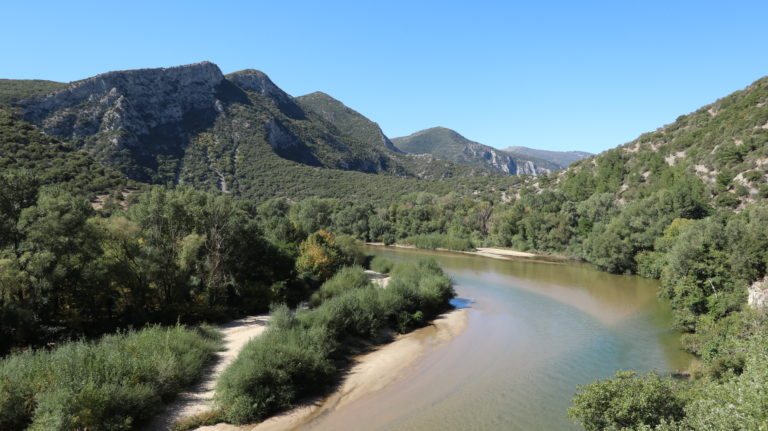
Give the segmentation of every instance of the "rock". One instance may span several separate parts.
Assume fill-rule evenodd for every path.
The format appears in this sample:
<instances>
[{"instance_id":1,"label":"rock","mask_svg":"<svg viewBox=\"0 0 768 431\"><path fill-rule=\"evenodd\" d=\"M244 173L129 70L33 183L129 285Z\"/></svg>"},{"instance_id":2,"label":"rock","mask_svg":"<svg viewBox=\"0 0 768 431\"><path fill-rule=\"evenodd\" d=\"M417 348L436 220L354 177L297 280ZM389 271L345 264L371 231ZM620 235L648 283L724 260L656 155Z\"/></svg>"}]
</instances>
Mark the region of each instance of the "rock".
<instances>
[{"instance_id":1,"label":"rock","mask_svg":"<svg viewBox=\"0 0 768 431\"><path fill-rule=\"evenodd\" d=\"M748 305L754 309L764 309L768 308L768 275L762 279L755 282L748 289Z\"/></svg>"},{"instance_id":2,"label":"rock","mask_svg":"<svg viewBox=\"0 0 768 431\"><path fill-rule=\"evenodd\" d=\"M208 62L174 67L110 72L72 83L66 88L43 97L22 101L18 103L23 107L25 119L41 127L45 133L74 141L86 147L99 161L106 162L112 161L126 150L133 152L139 158L145 155L177 153L186 144L188 124L204 124L203 118L213 119L221 105L217 99L217 90L224 81L224 77L217 65ZM142 180L141 172L128 172L129 176Z\"/></svg>"}]
</instances>

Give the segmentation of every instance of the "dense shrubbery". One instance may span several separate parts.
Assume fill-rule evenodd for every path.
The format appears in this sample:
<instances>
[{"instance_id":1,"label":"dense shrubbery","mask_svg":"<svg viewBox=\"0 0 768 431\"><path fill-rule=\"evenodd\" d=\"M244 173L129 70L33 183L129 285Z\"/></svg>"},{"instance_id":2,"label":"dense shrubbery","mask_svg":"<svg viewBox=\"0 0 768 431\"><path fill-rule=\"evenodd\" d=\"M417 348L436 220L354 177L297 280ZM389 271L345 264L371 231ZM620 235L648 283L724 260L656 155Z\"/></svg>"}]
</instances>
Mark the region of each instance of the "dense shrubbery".
<instances>
[{"instance_id":1,"label":"dense shrubbery","mask_svg":"<svg viewBox=\"0 0 768 431\"><path fill-rule=\"evenodd\" d=\"M389 273L391 270L394 264L390 259L380 256L375 256L370 263L370 269L377 272L382 273Z\"/></svg>"},{"instance_id":2,"label":"dense shrubbery","mask_svg":"<svg viewBox=\"0 0 768 431\"><path fill-rule=\"evenodd\" d=\"M391 327L403 332L421 324L449 307L449 301L454 295L450 280L433 261L397 264L392 271L392 280L386 289L376 287L361 278L361 268L346 268L325 283L313 299L317 306L311 310L292 313L286 306L276 309L265 334L247 345L236 360L225 372L217 385L216 398L223 411L223 418L230 422L239 423L260 420L278 411L292 406L300 398L320 392L335 379L340 358L344 356L345 340L351 338L375 341L383 328Z\"/></svg>"},{"instance_id":3,"label":"dense shrubbery","mask_svg":"<svg viewBox=\"0 0 768 431\"><path fill-rule=\"evenodd\" d=\"M644 376L637 376L634 372L618 371L613 379L601 380L579 388L579 392L573 402L573 406L569 410L569 416L579 421L587 431L632 429L639 425L654 427L665 421L675 421L684 417L684 400L676 390L677 382L660 378L655 372Z\"/></svg>"},{"instance_id":4,"label":"dense shrubbery","mask_svg":"<svg viewBox=\"0 0 768 431\"><path fill-rule=\"evenodd\" d=\"M102 429L107 430L129 430L150 416L161 404L197 378L206 363L221 345L214 331L192 330L177 326L169 328L150 327L140 331L106 336L97 342L71 342L49 351L28 352L11 356L0 361L0 429L62 430Z\"/></svg>"}]
</instances>

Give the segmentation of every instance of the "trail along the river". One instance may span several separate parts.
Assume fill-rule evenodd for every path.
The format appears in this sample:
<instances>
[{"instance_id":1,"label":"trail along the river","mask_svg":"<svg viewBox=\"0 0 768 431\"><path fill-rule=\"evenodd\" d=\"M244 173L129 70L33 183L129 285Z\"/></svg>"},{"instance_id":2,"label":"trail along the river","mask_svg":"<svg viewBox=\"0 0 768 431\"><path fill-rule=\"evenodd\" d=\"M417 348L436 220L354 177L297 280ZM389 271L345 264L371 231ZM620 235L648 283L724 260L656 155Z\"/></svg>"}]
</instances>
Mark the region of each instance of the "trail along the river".
<instances>
[{"instance_id":1,"label":"trail along the river","mask_svg":"<svg viewBox=\"0 0 768 431\"><path fill-rule=\"evenodd\" d=\"M260 315L241 318L219 326L218 330L222 333L224 342L223 350L218 352L216 360L210 364L197 384L188 391L179 394L175 400L166 406L161 413L156 416L146 429L150 431L166 431L177 421L202 413L212 408L212 402L216 382L221 374L237 356L248 341L262 333L267 328L268 315Z\"/></svg>"}]
</instances>

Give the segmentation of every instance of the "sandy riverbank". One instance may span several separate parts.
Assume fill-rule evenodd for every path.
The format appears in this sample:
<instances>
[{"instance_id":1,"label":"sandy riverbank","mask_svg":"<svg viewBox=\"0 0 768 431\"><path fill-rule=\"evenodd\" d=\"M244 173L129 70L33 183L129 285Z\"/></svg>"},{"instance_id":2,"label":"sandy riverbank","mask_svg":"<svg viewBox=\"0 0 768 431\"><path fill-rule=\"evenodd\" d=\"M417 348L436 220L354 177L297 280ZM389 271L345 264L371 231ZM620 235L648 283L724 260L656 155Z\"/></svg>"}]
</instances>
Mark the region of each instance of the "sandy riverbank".
<instances>
[{"instance_id":1,"label":"sandy riverbank","mask_svg":"<svg viewBox=\"0 0 768 431\"><path fill-rule=\"evenodd\" d=\"M384 345L369 353L359 356L338 390L327 397L278 415L258 424L242 426L223 424L199 428L200 431L274 431L293 430L306 425L332 411L342 408L348 404L399 380L413 363L427 352L459 335L467 327L467 309L456 309L439 316L431 325L406 334L397 336L395 341Z\"/></svg>"},{"instance_id":2,"label":"sandy riverbank","mask_svg":"<svg viewBox=\"0 0 768 431\"><path fill-rule=\"evenodd\" d=\"M474 251L462 251L438 248L437 251L448 251L469 254L498 259L521 258L533 258L555 260L568 260L565 256L532 253L509 249L488 247L481 247L483 248L478 248ZM416 247L411 245L393 244L389 245L379 242L368 242L364 245L377 246L381 246L401 248L412 249L419 249Z\"/></svg>"}]
</instances>

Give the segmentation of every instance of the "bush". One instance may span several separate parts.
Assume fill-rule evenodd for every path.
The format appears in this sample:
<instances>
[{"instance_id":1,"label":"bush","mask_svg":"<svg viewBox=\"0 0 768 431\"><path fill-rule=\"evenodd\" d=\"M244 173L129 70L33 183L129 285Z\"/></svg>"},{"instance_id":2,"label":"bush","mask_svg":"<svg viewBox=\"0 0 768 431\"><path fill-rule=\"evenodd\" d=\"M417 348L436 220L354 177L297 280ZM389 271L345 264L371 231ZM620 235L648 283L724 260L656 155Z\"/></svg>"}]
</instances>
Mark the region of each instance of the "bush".
<instances>
[{"instance_id":1,"label":"bush","mask_svg":"<svg viewBox=\"0 0 768 431\"><path fill-rule=\"evenodd\" d=\"M591 383L585 386L579 386L577 395L573 400L573 405L568 411L568 415L582 425L588 431L635 429L645 426L655 427L663 421L676 421L684 416L684 401L676 390L675 383L669 379L663 379L654 373L639 377L635 372L620 371L615 373L615 377Z\"/></svg>"},{"instance_id":2,"label":"bush","mask_svg":"<svg viewBox=\"0 0 768 431\"><path fill-rule=\"evenodd\" d=\"M0 362L0 429L21 429L27 426L32 430L50 430L101 429L118 430L134 428L136 423L149 418L158 405L194 381L220 346L218 335L207 329L196 331L181 327L163 328L154 326L140 331L107 336L96 342L70 342L52 351L29 352L11 356Z\"/></svg>"},{"instance_id":3,"label":"bush","mask_svg":"<svg viewBox=\"0 0 768 431\"><path fill-rule=\"evenodd\" d=\"M235 423L244 423L261 420L278 411L289 408L302 397L321 392L336 376L335 359L339 359L344 352L342 343L351 338L375 341L383 328L389 325L401 332L420 326L436 314L450 307L449 301L454 295L450 280L433 259L416 263L401 263L394 266L392 280L386 289L376 288L370 283L360 267L346 267L323 285L313 298L318 305L314 309L293 313L285 306L275 307L268 331L247 345L232 365L224 373L216 386L216 399L225 420Z\"/></svg>"},{"instance_id":4,"label":"bush","mask_svg":"<svg viewBox=\"0 0 768 431\"><path fill-rule=\"evenodd\" d=\"M467 251L474 250L473 244L469 239L456 237L444 234L434 233L429 234L423 234L410 236L399 241L404 244L412 245L419 248L428 249L443 249L463 251Z\"/></svg>"},{"instance_id":5,"label":"bush","mask_svg":"<svg viewBox=\"0 0 768 431\"><path fill-rule=\"evenodd\" d=\"M332 277L323 284L310 298L310 305L317 306L327 299L337 295L344 291L366 287L372 284L364 272L363 267L357 266L344 267L340 270Z\"/></svg>"},{"instance_id":6,"label":"bush","mask_svg":"<svg viewBox=\"0 0 768 431\"><path fill-rule=\"evenodd\" d=\"M278 411L291 407L297 399L320 390L332 381L336 369L330 356L336 346L325 327L319 326L307 328L295 324L290 327L270 328L261 336L248 343L233 364L225 370L216 386L216 399L219 405L226 407L223 417L229 422L242 423L262 419Z\"/></svg>"},{"instance_id":7,"label":"bush","mask_svg":"<svg viewBox=\"0 0 768 431\"><path fill-rule=\"evenodd\" d=\"M376 256L371 260L370 265L370 269L380 273L385 274L390 272L394 264L390 259L380 256Z\"/></svg>"}]
</instances>

